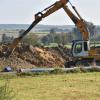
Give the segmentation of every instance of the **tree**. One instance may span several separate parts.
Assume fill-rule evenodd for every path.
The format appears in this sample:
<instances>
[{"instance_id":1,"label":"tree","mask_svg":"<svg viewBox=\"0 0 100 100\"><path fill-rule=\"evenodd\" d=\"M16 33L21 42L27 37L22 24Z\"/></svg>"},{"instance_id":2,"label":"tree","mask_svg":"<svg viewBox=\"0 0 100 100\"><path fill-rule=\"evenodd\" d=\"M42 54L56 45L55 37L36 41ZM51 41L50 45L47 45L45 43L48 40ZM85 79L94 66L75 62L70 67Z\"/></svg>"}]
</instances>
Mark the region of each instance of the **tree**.
<instances>
[{"instance_id":1,"label":"tree","mask_svg":"<svg viewBox=\"0 0 100 100\"><path fill-rule=\"evenodd\" d=\"M82 38L82 34L76 27L72 29L73 39L76 40L81 40Z\"/></svg>"},{"instance_id":2,"label":"tree","mask_svg":"<svg viewBox=\"0 0 100 100\"><path fill-rule=\"evenodd\" d=\"M50 31L50 39L51 43L54 43L55 42L54 37L55 39L55 32L56 34L55 28L52 28Z\"/></svg>"},{"instance_id":3,"label":"tree","mask_svg":"<svg viewBox=\"0 0 100 100\"><path fill-rule=\"evenodd\" d=\"M19 36L20 35L26 31L23 29L22 28L19 32Z\"/></svg>"},{"instance_id":4,"label":"tree","mask_svg":"<svg viewBox=\"0 0 100 100\"><path fill-rule=\"evenodd\" d=\"M90 37L93 38L93 35L94 37L96 27L95 26L92 22L87 22L87 26L89 30L90 34Z\"/></svg>"},{"instance_id":5,"label":"tree","mask_svg":"<svg viewBox=\"0 0 100 100\"><path fill-rule=\"evenodd\" d=\"M49 39L48 35L46 36L44 36L41 40L43 44L47 45L49 43Z\"/></svg>"},{"instance_id":6,"label":"tree","mask_svg":"<svg viewBox=\"0 0 100 100\"><path fill-rule=\"evenodd\" d=\"M14 39L13 35L12 37L10 36L5 35L7 34L3 34L2 37L2 42L4 43L8 43L9 41L9 43L13 41Z\"/></svg>"},{"instance_id":7,"label":"tree","mask_svg":"<svg viewBox=\"0 0 100 100\"><path fill-rule=\"evenodd\" d=\"M38 36L34 34L35 35L29 35L25 37L24 37L22 41L28 44L35 45L36 45L40 42L37 41L39 41L39 37Z\"/></svg>"}]
</instances>

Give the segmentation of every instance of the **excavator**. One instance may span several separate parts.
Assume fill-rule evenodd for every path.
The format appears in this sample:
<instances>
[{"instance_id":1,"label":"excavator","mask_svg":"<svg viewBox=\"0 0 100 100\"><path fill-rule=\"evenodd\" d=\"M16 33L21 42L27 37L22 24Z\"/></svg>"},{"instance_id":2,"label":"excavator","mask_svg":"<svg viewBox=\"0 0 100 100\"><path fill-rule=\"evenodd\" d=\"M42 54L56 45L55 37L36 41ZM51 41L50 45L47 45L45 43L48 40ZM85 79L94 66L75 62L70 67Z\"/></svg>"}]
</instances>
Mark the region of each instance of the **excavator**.
<instances>
[{"instance_id":1,"label":"excavator","mask_svg":"<svg viewBox=\"0 0 100 100\"><path fill-rule=\"evenodd\" d=\"M92 33L90 33L88 28L87 25L86 21L82 18L76 9L69 0L60 0L58 1L57 1L53 4L50 6L46 8L42 11L35 14L35 19L26 31L23 32L19 37L14 39L14 40L7 49L5 53L4 54L9 57L15 49L18 44L24 37L25 36L29 33L31 29L35 27L40 21L42 21L43 18L45 18L55 12L62 8L65 12L70 18L76 26L79 31L81 32L82 36L82 40L74 40L72 43L71 55L70 53L71 60L70 58L69 61L66 62L66 67L70 67L71 66L76 65L76 63L85 62L86 63L91 62L95 60L96 61L100 61L100 54L98 54L98 50L94 48L91 48L90 45L90 34ZM69 3L71 5L73 10L74 10L74 13L72 12L68 6ZM77 14L74 14L75 13Z\"/></svg>"}]
</instances>

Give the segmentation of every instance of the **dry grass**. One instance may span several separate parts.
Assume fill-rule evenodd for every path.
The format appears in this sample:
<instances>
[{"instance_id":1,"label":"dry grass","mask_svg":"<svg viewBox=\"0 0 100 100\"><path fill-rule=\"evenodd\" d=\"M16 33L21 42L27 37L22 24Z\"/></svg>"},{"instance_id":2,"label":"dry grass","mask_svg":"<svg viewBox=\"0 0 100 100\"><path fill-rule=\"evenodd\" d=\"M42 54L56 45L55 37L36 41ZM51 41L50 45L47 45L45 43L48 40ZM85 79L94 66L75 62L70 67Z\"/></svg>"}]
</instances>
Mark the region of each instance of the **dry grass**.
<instances>
[{"instance_id":1,"label":"dry grass","mask_svg":"<svg viewBox=\"0 0 100 100\"><path fill-rule=\"evenodd\" d=\"M14 100L100 100L100 75L99 71L98 73L94 72L96 73L76 73L72 74L54 75L46 75L31 77L32 76L23 77L19 77L11 79L10 86L13 87L14 91L17 92L16 99ZM1 86L4 82L4 80L0 80L0 84Z\"/></svg>"}]
</instances>

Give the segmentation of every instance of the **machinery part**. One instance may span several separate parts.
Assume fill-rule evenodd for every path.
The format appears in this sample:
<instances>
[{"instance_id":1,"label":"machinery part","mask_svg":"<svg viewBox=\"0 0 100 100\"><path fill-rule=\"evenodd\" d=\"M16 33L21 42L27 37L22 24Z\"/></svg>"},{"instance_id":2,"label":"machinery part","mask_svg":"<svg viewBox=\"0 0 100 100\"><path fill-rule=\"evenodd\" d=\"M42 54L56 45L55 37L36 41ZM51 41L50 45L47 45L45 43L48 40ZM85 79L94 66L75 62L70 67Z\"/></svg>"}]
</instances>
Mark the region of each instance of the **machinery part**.
<instances>
[{"instance_id":1,"label":"machinery part","mask_svg":"<svg viewBox=\"0 0 100 100\"><path fill-rule=\"evenodd\" d=\"M96 61L92 58L72 58L72 60L65 63L65 67L68 68L75 66L78 67L83 67L86 66L84 67L88 66L86 67L90 66L94 66L94 62L96 66L97 61Z\"/></svg>"},{"instance_id":2,"label":"machinery part","mask_svg":"<svg viewBox=\"0 0 100 100\"><path fill-rule=\"evenodd\" d=\"M68 61L66 62L65 63L65 68L70 68L77 65L75 63L74 61Z\"/></svg>"}]
</instances>

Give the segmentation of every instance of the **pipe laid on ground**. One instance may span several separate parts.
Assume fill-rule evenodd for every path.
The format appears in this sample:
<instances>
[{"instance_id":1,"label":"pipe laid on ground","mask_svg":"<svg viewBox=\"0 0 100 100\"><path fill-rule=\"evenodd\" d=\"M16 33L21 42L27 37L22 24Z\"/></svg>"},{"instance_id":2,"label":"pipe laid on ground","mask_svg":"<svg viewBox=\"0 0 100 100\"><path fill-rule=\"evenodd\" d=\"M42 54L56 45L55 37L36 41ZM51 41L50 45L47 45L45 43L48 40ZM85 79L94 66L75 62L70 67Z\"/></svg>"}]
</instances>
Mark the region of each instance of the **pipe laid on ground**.
<instances>
[{"instance_id":1,"label":"pipe laid on ground","mask_svg":"<svg viewBox=\"0 0 100 100\"><path fill-rule=\"evenodd\" d=\"M73 71L79 69L88 71L91 70L95 70L100 71L100 66L91 66L87 67L83 67L79 68L80 67L67 68L58 68L58 69L66 72L71 71ZM56 68L35 68L31 69L20 69L20 72L24 73L25 72L48 72L56 70Z\"/></svg>"}]
</instances>

